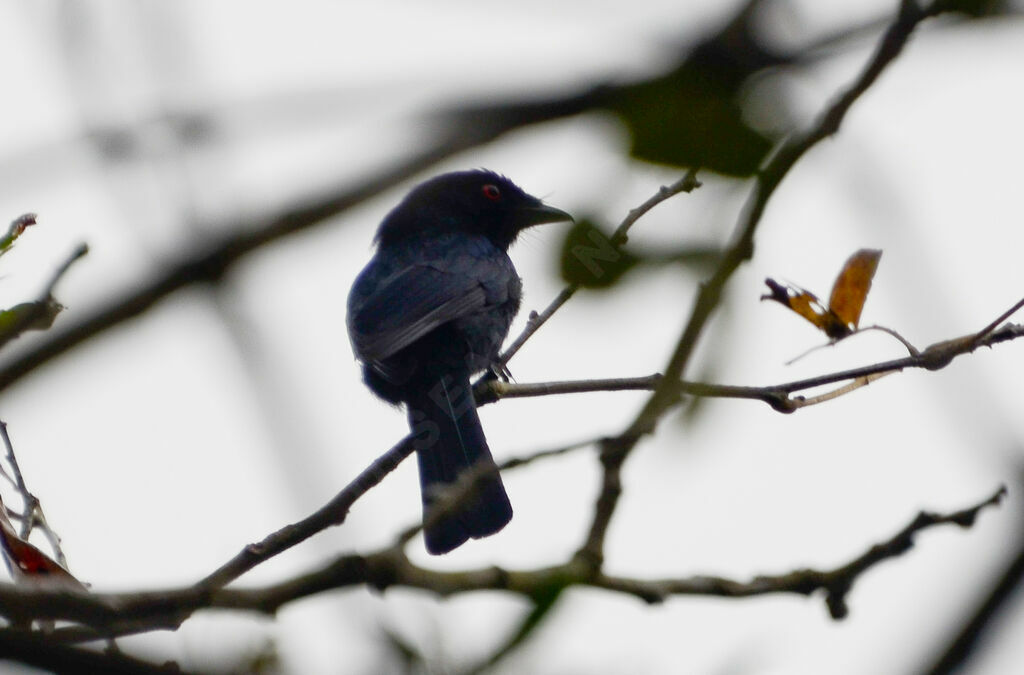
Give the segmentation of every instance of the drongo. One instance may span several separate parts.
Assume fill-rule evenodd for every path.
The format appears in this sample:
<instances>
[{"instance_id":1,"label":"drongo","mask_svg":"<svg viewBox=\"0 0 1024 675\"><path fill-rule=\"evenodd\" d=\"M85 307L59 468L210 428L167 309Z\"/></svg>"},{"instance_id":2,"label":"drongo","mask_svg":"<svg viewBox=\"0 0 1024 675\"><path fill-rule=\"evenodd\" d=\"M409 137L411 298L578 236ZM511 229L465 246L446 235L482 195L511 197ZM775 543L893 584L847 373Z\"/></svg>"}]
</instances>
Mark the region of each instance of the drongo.
<instances>
[{"instance_id":1,"label":"drongo","mask_svg":"<svg viewBox=\"0 0 1024 675\"><path fill-rule=\"evenodd\" d=\"M347 325L355 356L363 365L364 381L373 392L392 404L405 404L417 454L425 522L425 546L431 554L447 553L470 539L494 535L512 519L512 509L483 432L470 385L470 376L495 366L498 353L521 302L521 281L506 251L521 231L536 224L572 220L568 213L546 205L503 176L484 169L443 174L418 185L385 217L376 234L377 252L357 278L349 294ZM426 518L439 492L472 466L482 472L471 489L444 517Z\"/></svg>"}]
</instances>

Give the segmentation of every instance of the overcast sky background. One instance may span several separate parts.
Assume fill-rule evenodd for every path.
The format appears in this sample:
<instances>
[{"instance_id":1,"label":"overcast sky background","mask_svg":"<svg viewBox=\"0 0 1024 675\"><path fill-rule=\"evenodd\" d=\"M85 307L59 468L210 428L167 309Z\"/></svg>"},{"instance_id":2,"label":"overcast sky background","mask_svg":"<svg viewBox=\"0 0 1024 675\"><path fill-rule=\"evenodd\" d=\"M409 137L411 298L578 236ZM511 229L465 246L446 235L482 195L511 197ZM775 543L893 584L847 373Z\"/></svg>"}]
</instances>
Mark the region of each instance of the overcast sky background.
<instances>
[{"instance_id":1,"label":"overcast sky background","mask_svg":"<svg viewBox=\"0 0 1024 675\"><path fill-rule=\"evenodd\" d=\"M58 286L67 324L241 216L258 217L403 158L428 130L417 115L442 104L571 88L655 71L731 14L731 2L565 2L47 2L0 2L0 220L35 211L40 221L0 263L0 305L35 297L58 263L82 240L91 248ZM842 399L784 417L753 401L709 401L694 420L671 414L626 464L624 498L608 536L607 567L611 573L651 577L706 573L737 577L843 564L906 525L920 509L951 511L979 501L1007 482L1012 496L969 530L929 530L910 553L859 578L846 622L831 622L820 598L678 598L656 607L602 592L576 590L502 672L759 673L906 673L927 662L1020 542L1024 346L1012 342L960 359L944 371L899 373ZM181 292L5 390L0 400L25 476L62 540L73 573L99 590L137 590L192 584L254 540L316 509L405 433L404 416L373 398L363 386L344 331L344 300L352 280L368 259L376 223L410 186L404 185L326 224L247 257L218 288ZM791 357L822 341L811 326L773 303L759 303L764 276L782 277L825 295L844 259L861 246L885 251L861 322L890 325L920 347L978 330L1024 295L1020 195L1024 108L1024 24L1019 21L927 26L850 113L839 135L808 153L773 197L758 234L755 256L729 283L727 303L707 331L690 375L731 384L771 384L901 356L901 346L882 333L860 336L786 367ZM463 664L492 651L529 609L525 601L496 593L440 599L395 588L382 596L357 589L291 604L273 622L202 613L174 633L125 640L126 646L191 667L229 664L273 639L289 673L371 672L382 667L381 627L397 631L436 657ZM579 293L509 365L520 382L651 374L663 368L686 318L699 276L672 266L633 274L609 293ZM683 171L632 162L624 132L613 118L590 115L528 129L456 157L429 173L480 166L500 171L555 206L613 223ZM588 448L507 475L516 516L506 531L431 560L417 537L409 547L416 561L451 570L496 563L513 569L560 562L581 543L596 494L599 466ZM480 412L492 449L500 460L622 430L644 399L643 394L609 393L505 401ZM241 585L276 581L347 551L373 551L420 517L415 467L409 461L357 504L345 526L321 535L250 573ZM661 206L633 228L632 245L725 242L749 185L704 174L705 187ZM798 44L894 11L891 2L776 4L772 34L783 44ZM864 64L876 33L783 82L803 124ZM567 225L528 231L511 253L525 282L524 314L547 304L559 290L557 251ZM1019 661L1023 607L1019 598L968 673L1006 673ZM199 134L183 137L173 122L181 112L205 119ZM32 344L25 335L4 356Z\"/></svg>"}]
</instances>

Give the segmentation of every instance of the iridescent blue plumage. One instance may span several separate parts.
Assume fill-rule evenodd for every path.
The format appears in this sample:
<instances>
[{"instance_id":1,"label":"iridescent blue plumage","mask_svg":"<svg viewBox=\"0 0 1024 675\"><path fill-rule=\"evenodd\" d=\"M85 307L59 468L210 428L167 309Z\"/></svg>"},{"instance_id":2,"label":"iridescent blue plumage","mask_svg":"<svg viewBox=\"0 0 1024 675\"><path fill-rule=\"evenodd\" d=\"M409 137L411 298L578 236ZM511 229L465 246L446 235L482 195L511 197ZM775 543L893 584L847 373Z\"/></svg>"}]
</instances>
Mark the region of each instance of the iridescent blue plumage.
<instances>
[{"instance_id":1,"label":"iridescent blue plumage","mask_svg":"<svg viewBox=\"0 0 1024 675\"><path fill-rule=\"evenodd\" d=\"M472 538L485 537L502 529L512 517L512 509L480 424L470 386L470 377L494 364L521 300L521 282L506 251L521 230L536 224L572 219L566 213L547 206L500 175L487 171L469 171L441 175L414 188L385 218L376 234L377 252L353 285L348 302L348 329L356 357L363 363L365 383L386 401L405 404L416 445L425 517L441 488L451 484L471 466L482 466L485 474L455 510L425 527L426 547L433 554L446 553Z\"/></svg>"}]
</instances>

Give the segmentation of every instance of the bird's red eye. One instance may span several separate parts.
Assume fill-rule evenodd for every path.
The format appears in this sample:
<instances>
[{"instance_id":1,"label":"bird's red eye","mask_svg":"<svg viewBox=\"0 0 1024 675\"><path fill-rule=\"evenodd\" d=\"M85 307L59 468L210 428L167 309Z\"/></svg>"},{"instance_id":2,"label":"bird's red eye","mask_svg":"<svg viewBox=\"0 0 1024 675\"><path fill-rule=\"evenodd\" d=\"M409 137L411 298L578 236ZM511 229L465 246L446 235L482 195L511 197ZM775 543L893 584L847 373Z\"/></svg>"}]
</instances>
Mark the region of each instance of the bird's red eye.
<instances>
[{"instance_id":1,"label":"bird's red eye","mask_svg":"<svg viewBox=\"0 0 1024 675\"><path fill-rule=\"evenodd\" d=\"M501 192L497 186L493 184L487 184L482 187L482 192L484 196L488 199L492 201L497 201L501 199Z\"/></svg>"}]
</instances>

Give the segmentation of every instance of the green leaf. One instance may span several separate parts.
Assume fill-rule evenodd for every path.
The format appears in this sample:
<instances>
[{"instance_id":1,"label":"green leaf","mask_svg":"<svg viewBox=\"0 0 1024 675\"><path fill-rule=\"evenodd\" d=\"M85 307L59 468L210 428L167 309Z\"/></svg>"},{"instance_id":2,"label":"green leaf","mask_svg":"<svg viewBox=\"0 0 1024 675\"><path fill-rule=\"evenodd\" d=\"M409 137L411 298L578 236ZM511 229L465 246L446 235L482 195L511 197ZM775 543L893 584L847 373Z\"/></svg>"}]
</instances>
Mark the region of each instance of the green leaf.
<instances>
[{"instance_id":1,"label":"green leaf","mask_svg":"<svg viewBox=\"0 0 1024 675\"><path fill-rule=\"evenodd\" d=\"M772 141L746 124L734 93L719 80L716 73L699 69L691 64L685 64L682 68L663 78L623 90L610 103L630 131L631 154L639 160L668 165L706 168L723 174L745 176L753 173L772 146Z\"/></svg>"},{"instance_id":2,"label":"green leaf","mask_svg":"<svg viewBox=\"0 0 1024 675\"><path fill-rule=\"evenodd\" d=\"M11 308L0 311L0 346L19 336L23 332L30 330L45 330L51 327L57 315L65 308L60 304L51 298L45 301L36 301L21 303Z\"/></svg>"},{"instance_id":3,"label":"green leaf","mask_svg":"<svg viewBox=\"0 0 1024 675\"><path fill-rule=\"evenodd\" d=\"M743 91L751 79L770 68L790 63L793 58L770 47L763 38L758 11L764 0L749 0L721 29L699 44L672 69L659 77L611 91L606 105L618 114L629 130L631 137L631 153L638 159L672 166L701 167L728 175L747 176L755 172L776 140L747 124L743 112Z\"/></svg>"},{"instance_id":4,"label":"green leaf","mask_svg":"<svg viewBox=\"0 0 1024 675\"><path fill-rule=\"evenodd\" d=\"M577 221L569 231L563 243L561 254L561 274L567 282L589 288L607 288L617 282L622 275L638 263L638 259L613 242L611 238L589 219L584 218Z\"/></svg>"}]
</instances>

